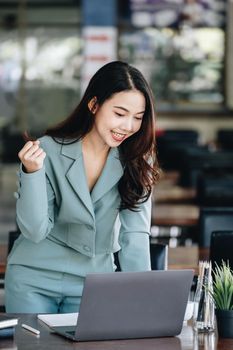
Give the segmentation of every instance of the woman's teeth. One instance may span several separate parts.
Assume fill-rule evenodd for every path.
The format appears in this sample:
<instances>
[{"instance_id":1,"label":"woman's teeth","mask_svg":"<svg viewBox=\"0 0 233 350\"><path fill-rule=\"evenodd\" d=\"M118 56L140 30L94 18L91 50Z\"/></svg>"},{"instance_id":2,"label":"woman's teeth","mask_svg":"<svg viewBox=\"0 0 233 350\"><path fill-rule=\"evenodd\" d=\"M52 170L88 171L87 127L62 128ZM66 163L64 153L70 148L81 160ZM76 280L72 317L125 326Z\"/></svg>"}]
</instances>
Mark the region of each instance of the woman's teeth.
<instances>
[{"instance_id":1,"label":"woman's teeth","mask_svg":"<svg viewBox=\"0 0 233 350\"><path fill-rule=\"evenodd\" d=\"M114 139L119 140L119 141L124 139L125 135L125 134L118 133L116 132L112 132Z\"/></svg>"}]
</instances>

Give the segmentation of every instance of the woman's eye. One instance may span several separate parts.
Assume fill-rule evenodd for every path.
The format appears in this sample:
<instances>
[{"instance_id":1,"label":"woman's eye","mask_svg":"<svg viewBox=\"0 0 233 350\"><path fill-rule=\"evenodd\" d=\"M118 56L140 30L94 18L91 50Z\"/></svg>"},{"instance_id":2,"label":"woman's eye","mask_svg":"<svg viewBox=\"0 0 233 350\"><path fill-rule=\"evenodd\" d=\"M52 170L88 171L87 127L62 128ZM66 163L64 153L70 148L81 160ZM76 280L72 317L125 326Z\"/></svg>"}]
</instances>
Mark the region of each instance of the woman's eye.
<instances>
[{"instance_id":1,"label":"woman's eye","mask_svg":"<svg viewBox=\"0 0 233 350\"><path fill-rule=\"evenodd\" d=\"M115 112L116 115L120 117L123 117L125 115Z\"/></svg>"},{"instance_id":2,"label":"woman's eye","mask_svg":"<svg viewBox=\"0 0 233 350\"><path fill-rule=\"evenodd\" d=\"M135 117L136 120L140 120L141 122L142 118L143 117Z\"/></svg>"}]
</instances>

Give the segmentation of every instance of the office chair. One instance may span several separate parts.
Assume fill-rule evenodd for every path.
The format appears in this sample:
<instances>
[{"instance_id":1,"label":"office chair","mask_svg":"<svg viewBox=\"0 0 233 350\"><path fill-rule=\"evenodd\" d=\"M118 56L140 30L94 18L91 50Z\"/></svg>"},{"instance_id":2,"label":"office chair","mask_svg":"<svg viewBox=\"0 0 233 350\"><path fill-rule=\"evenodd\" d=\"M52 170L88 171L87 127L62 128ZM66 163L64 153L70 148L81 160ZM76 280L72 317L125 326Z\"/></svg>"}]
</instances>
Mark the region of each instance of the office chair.
<instances>
[{"instance_id":1,"label":"office chair","mask_svg":"<svg viewBox=\"0 0 233 350\"><path fill-rule=\"evenodd\" d=\"M25 142L20 132L13 131L13 127L11 127L11 124L9 124L3 128L1 133L2 141L2 150L1 154L2 162L5 163L17 163L18 161L18 150L22 148Z\"/></svg>"},{"instance_id":2,"label":"office chair","mask_svg":"<svg viewBox=\"0 0 233 350\"><path fill-rule=\"evenodd\" d=\"M199 247L210 247L211 235L213 231L224 230L233 230L233 207L204 207L200 209L200 213L198 226L199 232Z\"/></svg>"},{"instance_id":3,"label":"office chair","mask_svg":"<svg viewBox=\"0 0 233 350\"><path fill-rule=\"evenodd\" d=\"M227 172L220 169L214 171L211 168L211 171L203 171L199 176L197 181L196 194L197 201L199 205L209 207L218 206L229 206L233 207L233 170Z\"/></svg>"},{"instance_id":4,"label":"office chair","mask_svg":"<svg viewBox=\"0 0 233 350\"><path fill-rule=\"evenodd\" d=\"M20 233L19 229L14 230L16 231L9 231L8 236L8 256L14 244L15 240L19 237Z\"/></svg>"},{"instance_id":5,"label":"office chair","mask_svg":"<svg viewBox=\"0 0 233 350\"><path fill-rule=\"evenodd\" d=\"M213 152L203 147L193 148L190 147L183 150L177 155L178 157L179 170L181 174L179 184L185 187L196 187L199 176L204 172L207 171L214 173L220 170L224 173L225 172L233 172L233 152L227 151L219 151Z\"/></svg>"},{"instance_id":6,"label":"office chair","mask_svg":"<svg viewBox=\"0 0 233 350\"><path fill-rule=\"evenodd\" d=\"M197 130L189 129L165 129L161 134L157 136L157 151L159 159L159 162L165 170L178 170L177 158L177 154L182 150L191 147L198 147L199 134Z\"/></svg>"},{"instance_id":7,"label":"office chair","mask_svg":"<svg viewBox=\"0 0 233 350\"><path fill-rule=\"evenodd\" d=\"M233 129L219 129L217 133L217 141L219 145L222 149L229 150L233 150Z\"/></svg>"},{"instance_id":8,"label":"office chair","mask_svg":"<svg viewBox=\"0 0 233 350\"><path fill-rule=\"evenodd\" d=\"M5 312L4 299L4 293L5 295L4 290L4 273L0 273L0 312Z\"/></svg>"},{"instance_id":9,"label":"office chair","mask_svg":"<svg viewBox=\"0 0 233 350\"><path fill-rule=\"evenodd\" d=\"M167 251L168 251L167 245L157 243L155 244L150 244L151 267L152 270L163 270L167 269L167 263L168 255ZM114 262L117 267L116 270L117 272L121 271L121 269L118 256L118 252L114 253Z\"/></svg>"},{"instance_id":10,"label":"office chair","mask_svg":"<svg viewBox=\"0 0 233 350\"><path fill-rule=\"evenodd\" d=\"M0 273L0 312L5 312L4 297L5 299L5 290L4 292L5 284L4 280L5 278L5 273ZM16 231L10 231L8 234L8 256L13 246L14 242L18 237L20 235L20 231L18 230L14 230Z\"/></svg>"},{"instance_id":11,"label":"office chair","mask_svg":"<svg viewBox=\"0 0 233 350\"><path fill-rule=\"evenodd\" d=\"M233 230L231 231L216 231L212 232L211 236L210 253L210 259L212 263L213 268L215 268L215 262L219 265L221 265L224 260L227 264L227 261L229 261L229 265L233 270Z\"/></svg>"},{"instance_id":12,"label":"office chair","mask_svg":"<svg viewBox=\"0 0 233 350\"><path fill-rule=\"evenodd\" d=\"M167 269L168 251L168 246L164 244L160 243L152 244L151 242L150 247L151 265L151 269L154 270L165 270Z\"/></svg>"}]
</instances>

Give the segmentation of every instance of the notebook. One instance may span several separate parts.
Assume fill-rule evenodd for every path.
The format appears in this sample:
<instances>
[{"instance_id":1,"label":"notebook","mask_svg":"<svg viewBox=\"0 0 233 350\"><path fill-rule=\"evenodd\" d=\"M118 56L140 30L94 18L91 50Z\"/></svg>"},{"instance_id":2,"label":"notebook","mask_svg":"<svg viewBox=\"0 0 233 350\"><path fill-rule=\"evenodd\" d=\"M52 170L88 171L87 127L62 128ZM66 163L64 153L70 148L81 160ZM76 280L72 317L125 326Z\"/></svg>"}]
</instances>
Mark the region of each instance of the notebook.
<instances>
[{"instance_id":1,"label":"notebook","mask_svg":"<svg viewBox=\"0 0 233 350\"><path fill-rule=\"evenodd\" d=\"M189 293L193 277L193 270L165 270L163 271L127 272L99 273L87 275L85 280L82 298L76 326L70 326L50 327L54 332L75 341L109 340L158 337L177 336L181 331Z\"/></svg>"},{"instance_id":2,"label":"notebook","mask_svg":"<svg viewBox=\"0 0 233 350\"><path fill-rule=\"evenodd\" d=\"M50 327L59 326L75 326L77 322L78 313L66 313L64 314L39 314L37 315L38 319L42 321L47 325Z\"/></svg>"},{"instance_id":3,"label":"notebook","mask_svg":"<svg viewBox=\"0 0 233 350\"><path fill-rule=\"evenodd\" d=\"M11 315L1 314L0 317L0 329L12 327L16 326L18 323L18 318L16 317L12 317Z\"/></svg>"}]
</instances>

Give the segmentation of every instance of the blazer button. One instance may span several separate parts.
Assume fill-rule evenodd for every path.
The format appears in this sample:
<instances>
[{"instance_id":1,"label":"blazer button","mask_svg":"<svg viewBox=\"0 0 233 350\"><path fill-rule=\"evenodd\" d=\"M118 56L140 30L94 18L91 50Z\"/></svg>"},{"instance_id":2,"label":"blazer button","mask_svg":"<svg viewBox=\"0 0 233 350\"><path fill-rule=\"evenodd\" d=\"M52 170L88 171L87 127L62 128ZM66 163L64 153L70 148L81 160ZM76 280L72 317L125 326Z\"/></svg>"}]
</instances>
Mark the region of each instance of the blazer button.
<instances>
[{"instance_id":1,"label":"blazer button","mask_svg":"<svg viewBox=\"0 0 233 350\"><path fill-rule=\"evenodd\" d=\"M90 225L86 225L86 228L89 230L93 230L93 227Z\"/></svg>"},{"instance_id":2,"label":"blazer button","mask_svg":"<svg viewBox=\"0 0 233 350\"><path fill-rule=\"evenodd\" d=\"M83 247L84 250L90 252L91 250L91 248L89 246L85 245Z\"/></svg>"},{"instance_id":3,"label":"blazer button","mask_svg":"<svg viewBox=\"0 0 233 350\"><path fill-rule=\"evenodd\" d=\"M20 196L18 192L14 192L14 197L17 199L19 199Z\"/></svg>"}]
</instances>

